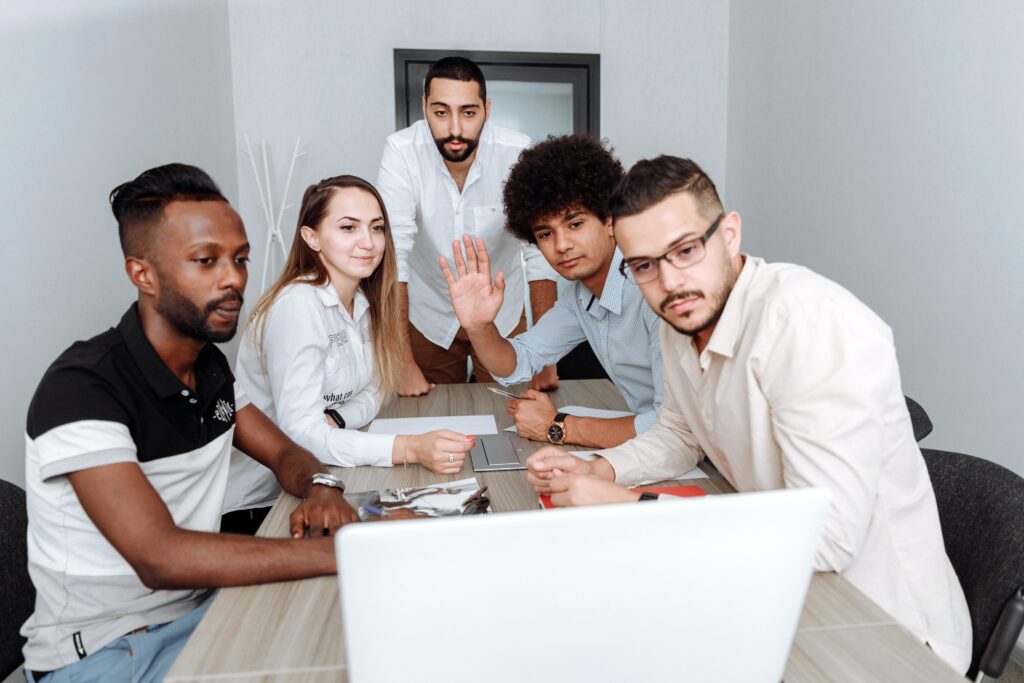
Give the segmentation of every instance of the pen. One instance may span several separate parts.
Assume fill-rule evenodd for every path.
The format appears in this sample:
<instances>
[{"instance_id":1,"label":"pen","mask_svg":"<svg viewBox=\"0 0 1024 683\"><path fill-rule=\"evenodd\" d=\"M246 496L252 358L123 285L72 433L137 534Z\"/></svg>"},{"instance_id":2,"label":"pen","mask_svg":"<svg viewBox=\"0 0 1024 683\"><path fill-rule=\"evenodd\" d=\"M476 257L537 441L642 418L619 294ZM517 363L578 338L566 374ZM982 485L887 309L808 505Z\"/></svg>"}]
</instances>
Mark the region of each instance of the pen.
<instances>
[{"instance_id":1,"label":"pen","mask_svg":"<svg viewBox=\"0 0 1024 683\"><path fill-rule=\"evenodd\" d=\"M361 508L371 515L378 517L382 517L386 515L386 512L382 509L378 507L368 504L364 504Z\"/></svg>"},{"instance_id":2,"label":"pen","mask_svg":"<svg viewBox=\"0 0 1024 683\"><path fill-rule=\"evenodd\" d=\"M494 387L487 387L490 391L501 396L514 399L521 400L525 400L524 397L513 393L506 390Z\"/></svg>"},{"instance_id":3,"label":"pen","mask_svg":"<svg viewBox=\"0 0 1024 683\"><path fill-rule=\"evenodd\" d=\"M464 509L471 505L474 502L485 494L488 488L486 485L468 498L462 504Z\"/></svg>"}]
</instances>

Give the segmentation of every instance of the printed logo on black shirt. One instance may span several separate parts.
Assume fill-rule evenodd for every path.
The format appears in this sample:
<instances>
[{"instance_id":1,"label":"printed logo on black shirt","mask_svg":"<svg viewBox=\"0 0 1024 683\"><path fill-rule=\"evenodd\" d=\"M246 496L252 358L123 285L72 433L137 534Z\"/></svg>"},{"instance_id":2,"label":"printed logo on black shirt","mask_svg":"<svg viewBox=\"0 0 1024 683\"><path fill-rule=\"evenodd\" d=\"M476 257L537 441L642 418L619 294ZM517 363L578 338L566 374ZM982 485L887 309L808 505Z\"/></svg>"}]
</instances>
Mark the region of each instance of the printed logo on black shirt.
<instances>
[{"instance_id":1,"label":"printed logo on black shirt","mask_svg":"<svg viewBox=\"0 0 1024 683\"><path fill-rule=\"evenodd\" d=\"M216 403L213 415L215 419L219 420L226 423L230 423L233 417L234 411L232 404L222 399L218 399Z\"/></svg>"}]
</instances>

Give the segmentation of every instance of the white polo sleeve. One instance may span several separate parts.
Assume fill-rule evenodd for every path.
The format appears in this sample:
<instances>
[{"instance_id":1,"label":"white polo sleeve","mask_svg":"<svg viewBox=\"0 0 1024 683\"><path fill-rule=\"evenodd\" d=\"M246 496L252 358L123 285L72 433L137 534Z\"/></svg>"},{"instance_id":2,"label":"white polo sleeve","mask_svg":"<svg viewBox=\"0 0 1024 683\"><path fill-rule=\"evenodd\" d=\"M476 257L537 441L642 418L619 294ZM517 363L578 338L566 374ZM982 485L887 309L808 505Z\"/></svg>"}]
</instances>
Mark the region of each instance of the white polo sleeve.
<instances>
[{"instance_id":1,"label":"white polo sleeve","mask_svg":"<svg viewBox=\"0 0 1024 683\"><path fill-rule=\"evenodd\" d=\"M47 374L37 390L30 409L30 432L26 436L38 459L41 478L45 480L72 472L120 462L138 462L137 448L128 426L130 420L115 392L103 378L83 368L62 368Z\"/></svg>"}]
</instances>

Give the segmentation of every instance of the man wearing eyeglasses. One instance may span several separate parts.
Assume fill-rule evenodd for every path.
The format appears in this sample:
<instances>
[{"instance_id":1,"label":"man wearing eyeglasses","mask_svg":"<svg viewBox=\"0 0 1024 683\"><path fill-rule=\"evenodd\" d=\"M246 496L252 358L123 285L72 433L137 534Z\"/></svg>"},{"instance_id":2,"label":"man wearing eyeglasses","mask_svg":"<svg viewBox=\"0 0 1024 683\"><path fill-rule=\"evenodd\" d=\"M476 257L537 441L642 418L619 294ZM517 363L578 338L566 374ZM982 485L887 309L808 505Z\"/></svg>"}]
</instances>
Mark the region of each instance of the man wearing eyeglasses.
<instances>
[{"instance_id":1,"label":"man wearing eyeglasses","mask_svg":"<svg viewBox=\"0 0 1024 683\"><path fill-rule=\"evenodd\" d=\"M830 489L832 501L815 569L839 572L962 673L971 658L971 622L962 590L945 552L933 489L915 439L903 395L891 330L872 311L839 285L802 267L766 261L740 252L742 222L737 212L724 212L712 180L691 160L665 156L635 164L610 200L616 236L624 258L623 271L640 287L649 305L665 322L659 333L665 365L664 401L656 423L643 434L586 462L552 448L541 449L528 460L528 479L541 493L550 493L556 506L659 499L624 487L675 478L706 457L739 492L813 486Z\"/></svg>"},{"instance_id":2,"label":"man wearing eyeglasses","mask_svg":"<svg viewBox=\"0 0 1024 683\"><path fill-rule=\"evenodd\" d=\"M649 428L655 421L657 407L661 404L662 366L658 334L659 318L644 302L640 290L626 279L619 267L623 257L617 250L607 201L624 173L620 163L600 141L584 134L551 138L523 152L511 171L504 189L506 229L525 244L534 244L564 280L554 307L530 330L506 340L493 323L504 297L505 284L500 272L492 283L489 254L482 240L453 243L458 281L444 258L439 260L460 325L466 330L474 350L499 383L508 385L526 382L541 369L561 359L583 341L588 341L605 371L623 395L633 415L613 418L573 416L558 411L548 396L532 389L522 394L523 400L510 399L507 404L519 434L529 439L602 448L618 445Z\"/></svg>"}]
</instances>

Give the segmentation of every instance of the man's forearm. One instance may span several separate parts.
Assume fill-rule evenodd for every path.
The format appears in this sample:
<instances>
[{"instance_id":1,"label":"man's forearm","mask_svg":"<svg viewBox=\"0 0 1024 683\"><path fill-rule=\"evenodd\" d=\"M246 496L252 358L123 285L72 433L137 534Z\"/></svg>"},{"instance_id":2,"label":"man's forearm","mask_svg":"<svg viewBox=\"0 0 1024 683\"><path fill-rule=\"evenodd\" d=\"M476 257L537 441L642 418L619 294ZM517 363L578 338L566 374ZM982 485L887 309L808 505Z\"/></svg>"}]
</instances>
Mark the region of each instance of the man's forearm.
<instances>
[{"instance_id":1,"label":"man's forearm","mask_svg":"<svg viewBox=\"0 0 1024 683\"><path fill-rule=\"evenodd\" d=\"M207 533L174 528L157 545L161 549L150 561L134 567L145 585L155 589L188 589L247 585L299 579L335 573L336 569L333 541L330 537L304 539L272 539L230 534Z\"/></svg>"},{"instance_id":2,"label":"man's forearm","mask_svg":"<svg viewBox=\"0 0 1024 683\"><path fill-rule=\"evenodd\" d=\"M305 497L311 480L315 474L328 471L325 465L305 449L295 447L280 458L280 470L275 473L280 484L285 491L300 498Z\"/></svg>"},{"instance_id":3,"label":"man's forearm","mask_svg":"<svg viewBox=\"0 0 1024 683\"><path fill-rule=\"evenodd\" d=\"M593 475L605 480L614 482L616 479L616 473L613 467L609 461L602 457L598 456L591 463Z\"/></svg>"},{"instance_id":4,"label":"man's forearm","mask_svg":"<svg viewBox=\"0 0 1024 683\"><path fill-rule=\"evenodd\" d=\"M508 340L502 337L493 323L478 329L467 330L467 334L474 350L484 365L492 375L499 377L506 377L512 374L517 364L517 355L514 347Z\"/></svg>"},{"instance_id":5,"label":"man's forearm","mask_svg":"<svg viewBox=\"0 0 1024 683\"><path fill-rule=\"evenodd\" d=\"M551 280L535 280L529 282L530 301L532 317L534 324L549 310L553 307L557 299L557 286L555 282Z\"/></svg>"},{"instance_id":6,"label":"man's forearm","mask_svg":"<svg viewBox=\"0 0 1024 683\"><path fill-rule=\"evenodd\" d=\"M400 324L402 335L401 345L406 361L415 362L412 350L411 339L411 324L409 320L409 303L407 283L398 282L399 292L399 304Z\"/></svg>"},{"instance_id":7,"label":"man's forearm","mask_svg":"<svg viewBox=\"0 0 1024 683\"><path fill-rule=\"evenodd\" d=\"M565 421L565 442L591 447L606 448L617 446L636 436L634 416L626 416L615 418L599 418L568 416Z\"/></svg>"}]
</instances>

